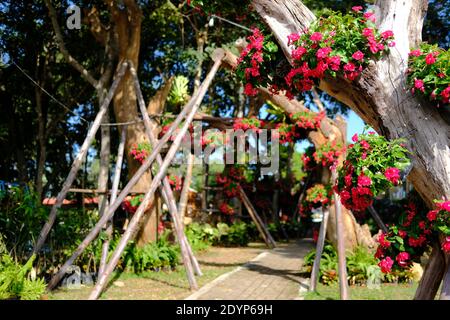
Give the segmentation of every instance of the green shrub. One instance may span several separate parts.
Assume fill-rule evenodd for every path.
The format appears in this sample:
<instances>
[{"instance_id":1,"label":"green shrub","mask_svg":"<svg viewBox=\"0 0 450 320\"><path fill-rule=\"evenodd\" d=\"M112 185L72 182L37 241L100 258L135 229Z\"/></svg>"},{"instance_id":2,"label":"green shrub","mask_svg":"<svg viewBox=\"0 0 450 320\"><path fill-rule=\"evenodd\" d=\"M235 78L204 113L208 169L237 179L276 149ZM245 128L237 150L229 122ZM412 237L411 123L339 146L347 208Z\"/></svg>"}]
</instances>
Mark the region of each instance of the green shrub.
<instances>
[{"instance_id":1,"label":"green shrub","mask_svg":"<svg viewBox=\"0 0 450 320\"><path fill-rule=\"evenodd\" d=\"M216 244L220 245L229 246L247 246L250 241L250 238L248 234L247 224L244 222L234 222L233 224L227 225L223 223L219 223L217 226L219 231L219 234L217 239Z\"/></svg>"},{"instance_id":2,"label":"green shrub","mask_svg":"<svg viewBox=\"0 0 450 320\"><path fill-rule=\"evenodd\" d=\"M13 260L11 256L7 253L6 248L2 240L2 236L0 234L0 300L7 299L35 300L40 298L44 292L46 287L44 279L35 279L31 277L32 264L35 259L34 254L23 266Z\"/></svg>"}]
</instances>

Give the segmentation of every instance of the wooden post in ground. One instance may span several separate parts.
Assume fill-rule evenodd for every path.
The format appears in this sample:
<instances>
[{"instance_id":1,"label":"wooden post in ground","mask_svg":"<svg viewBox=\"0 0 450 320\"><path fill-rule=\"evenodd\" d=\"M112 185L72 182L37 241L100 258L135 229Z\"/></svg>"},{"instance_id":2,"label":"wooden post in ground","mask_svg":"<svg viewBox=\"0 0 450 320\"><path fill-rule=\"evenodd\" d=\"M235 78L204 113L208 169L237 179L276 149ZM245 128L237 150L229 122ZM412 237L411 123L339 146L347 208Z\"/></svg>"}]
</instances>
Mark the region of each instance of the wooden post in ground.
<instances>
[{"instance_id":1,"label":"wooden post in ground","mask_svg":"<svg viewBox=\"0 0 450 320\"><path fill-rule=\"evenodd\" d=\"M175 199L167 177L164 176L162 185L159 186L160 191L169 209L172 219L179 244L182 257L189 283L191 284L191 289L197 288L196 280L195 280L193 272L193 265L192 260L196 258L190 256L191 251L188 250L189 243L185 241L185 238L182 233L183 233L182 225L179 221L180 218L175 206L170 204L175 203ZM130 61L130 71L133 77L136 92L138 100L138 104L143 117L146 134L152 145L152 146L156 144L157 140L152 130L152 124L146 109L144 100L135 68ZM163 163L161 156L158 154L156 158L157 164L161 167ZM199 269L198 273L202 273Z\"/></svg>"},{"instance_id":2,"label":"wooden post in ground","mask_svg":"<svg viewBox=\"0 0 450 320\"><path fill-rule=\"evenodd\" d=\"M323 251L325 241L327 225L328 222L329 212L328 208L323 211L323 219L321 223L316 249L315 257L313 266L310 279L310 284L309 291L316 291L317 284L319 276L320 266L320 262Z\"/></svg>"},{"instance_id":3,"label":"wooden post in ground","mask_svg":"<svg viewBox=\"0 0 450 320\"><path fill-rule=\"evenodd\" d=\"M114 175L110 200L111 203L115 201L117 197L118 189L120 180L121 172L123 161L124 153L126 138L127 127L126 125L122 127L121 137L119 145L118 150L116 163ZM98 275L100 276L102 274L107 261L107 258L109 250L109 246L110 240L113 234L113 216L108 221L106 225L106 238L103 243L102 248L102 253L101 258Z\"/></svg>"},{"instance_id":4,"label":"wooden post in ground","mask_svg":"<svg viewBox=\"0 0 450 320\"><path fill-rule=\"evenodd\" d=\"M444 275L445 265L445 260L444 255L440 247L439 242L435 242L433 246L432 252L430 256L429 261L426 266L423 274L420 280L419 285L415 293L414 300L432 300L435 298Z\"/></svg>"},{"instance_id":5,"label":"wooden post in ground","mask_svg":"<svg viewBox=\"0 0 450 320\"><path fill-rule=\"evenodd\" d=\"M370 213L381 230L385 233L389 232L386 226L383 222L381 218L371 204L368 209Z\"/></svg>"},{"instance_id":6,"label":"wooden post in ground","mask_svg":"<svg viewBox=\"0 0 450 320\"><path fill-rule=\"evenodd\" d=\"M94 121L89 128L87 135L76 157L73 162L69 173L64 183L62 188L57 197L56 201L51 210L48 218L39 235L36 245L34 246L33 253L37 254L40 250L45 242L50 231L56 219L57 212L66 196L68 191L72 184L82 163L85 158L89 148L101 124L103 117L108 110L109 105L120 82L128 66L126 62L121 65L116 77L116 78L113 82L109 91L104 100Z\"/></svg>"},{"instance_id":7,"label":"wooden post in ground","mask_svg":"<svg viewBox=\"0 0 450 320\"><path fill-rule=\"evenodd\" d=\"M347 277L346 262L346 255L344 234L343 225L342 209L339 195L334 192L334 200L336 220L337 251L338 255L338 266L339 278L340 296L342 300L349 300L348 287ZM334 184L337 176L335 168L332 171L332 183Z\"/></svg>"},{"instance_id":8,"label":"wooden post in ground","mask_svg":"<svg viewBox=\"0 0 450 320\"><path fill-rule=\"evenodd\" d=\"M136 184L140 178L149 168L159 153L160 151L170 138L175 130L177 129L179 124L192 109L196 101L197 95L188 102L177 116L174 121L170 126L168 130L154 147L151 153L135 173L117 197L115 201L110 204L107 210L94 227L79 245L72 255L52 278L47 286L47 290L53 289L59 282L61 280L67 269L79 256L96 237L106 223L113 215L122 202Z\"/></svg>"},{"instance_id":9,"label":"wooden post in ground","mask_svg":"<svg viewBox=\"0 0 450 320\"><path fill-rule=\"evenodd\" d=\"M90 300L94 300L98 298L106 285L109 276L115 268L129 240L131 239L135 232L143 215L145 209L150 203L151 198L164 177L165 177L167 170L181 143L184 136L187 131L202 100L212 80L221 64L222 59L224 55L222 51L216 51L214 58L215 62L200 88L194 104L187 117L182 127L178 133L157 173L153 179L150 188L145 195L141 203L131 220L128 228L123 235L109 261L102 276L100 277L89 298ZM195 284L191 283L191 288L193 288Z\"/></svg>"},{"instance_id":10,"label":"wooden post in ground","mask_svg":"<svg viewBox=\"0 0 450 320\"><path fill-rule=\"evenodd\" d=\"M272 237L253 206L244 191L240 185L237 186L240 196L250 215L257 228L266 244L269 248L274 248L276 247L276 243Z\"/></svg>"}]
</instances>

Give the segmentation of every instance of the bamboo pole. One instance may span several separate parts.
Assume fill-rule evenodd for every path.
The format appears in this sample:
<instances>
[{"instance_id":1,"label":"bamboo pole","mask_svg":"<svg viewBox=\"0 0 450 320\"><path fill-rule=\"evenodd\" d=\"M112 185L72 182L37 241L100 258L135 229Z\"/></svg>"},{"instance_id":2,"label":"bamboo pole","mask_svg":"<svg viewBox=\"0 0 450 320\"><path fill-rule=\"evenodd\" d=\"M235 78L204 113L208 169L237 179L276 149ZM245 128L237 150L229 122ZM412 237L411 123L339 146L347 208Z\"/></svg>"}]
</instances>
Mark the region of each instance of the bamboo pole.
<instances>
[{"instance_id":1,"label":"bamboo pole","mask_svg":"<svg viewBox=\"0 0 450 320\"><path fill-rule=\"evenodd\" d=\"M37 254L40 250L45 242L50 231L56 219L57 213L71 186L92 142L95 138L95 135L101 124L103 117L108 110L109 105L121 80L124 75L128 65L125 61L121 66L117 74L116 78L113 82L109 91L103 102L95 119L90 128L77 156L73 162L69 173L65 181L61 190L58 195L55 203L51 210L48 218L39 235L36 245L34 246L33 253Z\"/></svg>"},{"instance_id":2,"label":"bamboo pole","mask_svg":"<svg viewBox=\"0 0 450 320\"><path fill-rule=\"evenodd\" d=\"M347 277L346 262L345 241L344 236L343 221L340 198L338 194L334 192L336 223L337 248L338 258L339 285L340 289L340 296L342 300L349 300ZM334 183L337 176L335 168L332 171L332 182Z\"/></svg>"},{"instance_id":3,"label":"bamboo pole","mask_svg":"<svg viewBox=\"0 0 450 320\"><path fill-rule=\"evenodd\" d=\"M194 161L194 154L190 153L189 153L186 166L186 173L184 181L183 188L181 192L178 209L182 225L183 227L184 223L184 219L187 206L188 203L189 191L191 184L193 171Z\"/></svg>"},{"instance_id":4,"label":"bamboo pole","mask_svg":"<svg viewBox=\"0 0 450 320\"><path fill-rule=\"evenodd\" d=\"M189 253L190 252L187 248L190 243L185 242L182 233L183 231L179 222L179 215L176 209L176 206L171 205L172 201L175 205L175 199L167 176L164 176L162 185L159 185L160 192L168 207L174 224L175 232L177 235L177 239L179 243L183 262L186 270L186 273L191 289L197 289L197 284L194 275L192 260ZM130 61L130 71L133 77L136 92L138 100L138 104L143 117L146 134L152 145L156 145L157 141L152 129L152 124L146 109L144 100L135 68ZM161 167L163 163L161 156L158 153L156 160L157 164Z\"/></svg>"},{"instance_id":5,"label":"bamboo pole","mask_svg":"<svg viewBox=\"0 0 450 320\"><path fill-rule=\"evenodd\" d=\"M323 219L320 227L318 241L316 246L316 250L314 262L311 274L309 291L316 291L320 267L321 256L322 256L325 240L328 221L329 214L329 210L327 208L323 213Z\"/></svg>"},{"instance_id":6,"label":"bamboo pole","mask_svg":"<svg viewBox=\"0 0 450 320\"><path fill-rule=\"evenodd\" d=\"M114 202L116 200L117 196L120 179L122 166L123 162L125 145L126 139L127 126L125 125L122 129L120 141L118 151L113 182L110 202ZM106 227L106 238L103 243L102 248L102 252L98 275L102 274L107 261L110 240L112 236L113 232L113 226L112 222L113 218L108 220Z\"/></svg>"},{"instance_id":7,"label":"bamboo pole","mask_svg":"<svg viewBox=\"0 0 450 320\"><path fill-rule=\"evenodd\" d=\"M257 213L244 191L240 185L238 185L238 190L241 198L249 213L257 228L266 244L269 248L273 248L276 247L276 243L272 237L264 224Z\"/></svg>"},{"instance_id":8,"label":"bamboo pole","mask_svg":"<svg viewBox=\"0 0 450 320\"><path fill-rule=\"evenodd\" d=\"M180 123L192 108L197 97L195 95L177 116L177 117L171 125L165 135L160 139L158 144L154 147L152 152L131 178L113 203L112 202L103 216L102 216L94 227L79 245L72 255L52 278L47 286L47 290L53 289L59 282L61 280L67 269L96 237L106 223L111 217L131 190L136 184L140 178L148 169L154 160Z\"/></svg>"},{"instance_id":9,"label":"bamboo pole","mask_svg":"<svg viewBox=\"0 0 450 320\"><path fill-rule=\"evenodd\" d=\"M187 117L181 129L178 133L156 175L153 179L150 188L141 203L131 220L128 228L123 235L108 263L102 276L100 277L89 298L90 300L94 300L98 298L106 285L110 274L111 274L118 262L126 245L133 235L143 215L145 208L148 206L153 195L161 181L165 176L167 170L181 143L184 136L187 131L198 108L213 78L221 64L223 53L215 55L215 62L213 66L202 84L201 88L199 91L194 104Z\"/></svg>"},{"instance_id":10,"label":"bamboo pole","mask_svg":"<svg viewBox=\"0 0 450 320\"><path fill-rule=\"evenodd\" d=\"M380 229L385 233L389 232L386 226L383 222L381 218L376 211L372 205L368 207L368 209L370 213L374 219Z\"/></svg>"}]
</instances>

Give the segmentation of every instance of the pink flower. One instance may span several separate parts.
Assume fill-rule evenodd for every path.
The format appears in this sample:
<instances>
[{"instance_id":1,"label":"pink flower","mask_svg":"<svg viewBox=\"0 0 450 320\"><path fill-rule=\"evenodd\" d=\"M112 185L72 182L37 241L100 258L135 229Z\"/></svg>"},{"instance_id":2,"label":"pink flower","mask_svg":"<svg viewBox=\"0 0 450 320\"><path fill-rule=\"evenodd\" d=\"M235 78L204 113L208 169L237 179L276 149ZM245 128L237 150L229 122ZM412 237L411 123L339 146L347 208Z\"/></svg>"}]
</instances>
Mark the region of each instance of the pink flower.
<instances>
[{"instance_id":1,"label":"pink flower","mask_svg":"<svg viewBox=\"0 0 450 320\"><path fill-rule=\"evenodd\" d=\"M352 137L352 141L355 142L359 141L358 140L358 135L355 133Z\"/></svg>"},{"instance_id":2,"label":"pink flower","mask_svg":"<svg viewBox=\"0 0 450 320\"><path fill-rule=\"evenodd\" d=\"M427 218L430 222L436 220L437 214L438 211L436 210L432 210L427 213Z\"/></svg>"},{"instance_id":3,"label":"pink flower","mask_svg":"<svg viewBox=\"0 0 450 320\"><path fill-rule=\"evenodd\" d=\"M388 43L389 48L390 47L394 47L396 45L395 41L392 41Z\"/></svg>"},{"instance_id":4,"label":"pink flower","mask_svg":"<svg viewBox=\"0 0 450 320\"><path fill-rule=\"evenodd\" d=\"M367 157L367 153L365 152L363 152L361 156L361 159L365 160Z\"/></svg>"},{"instance_id":5,"label":"pink flower","mask_svg":"<svg viewBox=\"0 0 450 320\"><path fill-rule=\"evenodd\" d=\"M355 12L359 12L364 8L361 6L353 6L351 9Z\"/></svg>"},{"instance_id":6,"label":"pink flower","mask_svg":"<svg viewBox=\"0 0 450 320\"><path fill-rule=\"evenodd\" d=\"M310 40L316 42L320 41L320 39L321 41L323 37L322 33L318 32L314 32L310 37Z\"/></svg>"},{"instance_id":7,"label":"pink flower","mask_svg":"<svg viewBox=\"0 0 450 320\"><path fill-rule=\"evenodd\" d=\"M376 20L375 16L373 12L366 12L365 14L364 12L364 16L363 14L364 18L365 18L373 22L377 21Z\"/></svg>"},{"instance_id":8,"label":"pink flower","mask_svg":"<svg viewBox=\"0 0 450 320\"><path fill-rule=\"evenodd\" d=\"M450 236L447 236L445 239L444 243L442 245L442 250L446 253L450 253Z\"/></svg>"},{"instance_id":9,"label":"pink flower","mask_svg":"<svg viewBox=\"0 0 450 320\"><path fill-rule=\"evenodd\" d=\"M417 49L412 51L408 54L411 56L419 57L422 53L420 49Z\"/></svg>"},{"instance_id":10,"label":"pink flower","mask_svg":"<svg viewBox=\"0 0 450 320\"><path fill-rule=\"evenodd\" d=\"M370 145L367 141L363 140L360 142L360 143L363 149L367 150L370 149Z\"/></svg>"},{"instance_id":11,"label":"pink flower","mask_svg":"<svg viewBox=\"0 0 450 320\"><path fill-rule=\"evenodd\" d=\"M289 35L288 36L288 45L289 45L296 41L300 38L300 35L297 33L293 33Z\"/></svg>"},{"instance_id":12,"label":"pink flower","mask_svg":"<svg viewBox=\"0 0 450 320\"><path fill-rule=\"evenodd\" d=\"M450 212L450 201L444 201L446 202L437 203L437 207L441 209L442 210L444 210Z\"/></svg>"},{"instance_id":13,"label":"pink flower","mask_svg":"<svg viewBox=\"0 0 450 320\"><path fill-rule=\"evenodd\" d=\"M364 28L362 33L364 37L369 37L373 36L373 29L371 28Z\"/></svg>"},{"instance_id":14,"label":"pink flower","mask_svg":"<svg viewBox=\"0 0 450 320\"><path fill-rule=\"evenodd\" d=\"M381 247L385 248L389 248L391 244L391 242L385 239L386 234L384 233L380 234L380 235L378 239L378 241Z\"/></svg>"},{"instance_id":15,"label":"pink flower","mask_svg":"<svg viewBox=\"0 0 450 320\"><path fill-rule=\"evenodd\" d=\"M383 273L390 273L394 262L390 257L386 257L386 258L380 261L378 265Z\"/></svg>"},{"instance_id":16,"label":"pink flower","mask_svg":"<svg viewBox=\"0 0 450 320\"><path fill-rule=\"evenodd\" d=\"M330 52L331 54L332 49L329 47L324 47L326 48L322 48L318 50L316 54L317 58L324 58L329 55Z\"/></svg>"},{"instance_id":17,"label":"pink flower","mask_svg":"<svg viewBox=\"0 0 450 320\"><path fill-rule=\"evenodd\" d=\"M407 234L404 230L399 230L398 233L401 238L405 238Z\"/></svg>"},{"instance_id":18,"label":"pink flower","mask_svg":"<svg viewBox=\"0 0 450 320\"><path fill-rule=\"evenodd\" d=\"M424 85L424 81L420 79L415 79L414 82L414 86L415 88L420 90L420 91L424 92L425 88Z\"/></svg>"},{"instance_id":19,"label":"pink flower","mask_svg":"<svg viewBox=\"0 0 450 320\"><path fill-rule=\"evenodd\" d=\"M352 63L350 62L344 65L344 70L349 72L353 72L355 69L355 65Z\"/></svg>"},{"instance_id":20,"label":"pink flower","mask_svg":"<svg viewBox=\"0 0 450 320\"><path fill-rule=\"evenodd\" d=\"M384 174L387 179L395 185L397 185L400 178L399 172L401 171L397 168L391 167L389 168L387 168Z\"/></svg>"},{"instance_id":21,"label":"pink flower","mask_svg":"<svg viewBox=\"0 0 450 320\"><path fill-rule=\"evenodd\" d=\"M381 35L383 38L384 39L388 39L394 36L394 35L393 31L389 30L387 30L383 32L382 31Z\"/></svg>"},{"instance_id":22,"label":"pink flower","mask_svg":"<svg viewBox=\"0 0 450 320\"><path fill-rule=\"evenodd\" d=\"M358 177L358 186L362 187L366 186L370 186L372 183L371 178L362 174L359 176Z\"/></svg>"},{"instance_id":23,"label":"pink flower","mask_svg":"<svg viewBox=\"0 0 450 320\"><path fill-rule=\"evenodd\" d=\"M426 64L431 65L429 64L434 64L436 61L436 59L432 53L428 53L430 54L427 54L425 60Z\"/></svg>"},{"instance_id":24,"label":"pink flower","mask_svg":"<svg viewBox=\"0 0 450 320\"><path fill-rule=\"evenodd\" d=\"M294 60L300 60L303 55L307 52L306 48L302 47L298 47L292 51L292 56Z\"/></svg>"},{"instance_id":25,"label":"pink flower","mask_svg":"<svg viewBox=\"0 0 450 320\"><path fill-rule=\"evenodd\" d=\"M359 50L357 51L354 53L353 52L352 58L359 61L359 60L363 60L364 56L364 54L360 51Z\"/></svg>"},{"instance_id":26,"label":"pink flower","mask_svg":"<svg viewBox=\"0 0 450 320\"><path fill-rule=\"evenodd\" d=\"M408 252L401 252L397 255L396 260L400 267L406 267L410 264L407 262L410 258L410 256Z\"/></svg>"}]
</instances>

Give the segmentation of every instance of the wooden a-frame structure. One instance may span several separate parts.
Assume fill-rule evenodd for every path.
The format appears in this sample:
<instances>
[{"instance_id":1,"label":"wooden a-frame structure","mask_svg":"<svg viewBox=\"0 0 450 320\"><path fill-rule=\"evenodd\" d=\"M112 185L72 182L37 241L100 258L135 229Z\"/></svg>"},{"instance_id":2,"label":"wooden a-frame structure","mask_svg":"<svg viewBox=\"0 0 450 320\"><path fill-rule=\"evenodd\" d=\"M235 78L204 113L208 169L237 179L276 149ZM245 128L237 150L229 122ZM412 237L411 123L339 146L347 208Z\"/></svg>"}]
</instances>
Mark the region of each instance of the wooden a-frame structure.
<instances>
[{"instance_id":1,"label":"wooden a-frame structure","mask_svg":"<svg viewBox=\"0 0 450 320\"><path fill-rule=\"evenodd\" d=\"M56 287L63 277L67 270L97 236L102 229L106 229L108 237L103 244L98 280L89 298L96 300L104 289L111 274L115 268L126 246L134 237L146 210L153 200L155 193L158 189L169 210L177 240L180 246L182 258L191 290L197 290L198 286L194 275L202 275L199 265L195 257L184 232L175 199L166 173L169 166L181 144L182 140L194 118L206 92L219 68L225 55L225 51L217 48L212 57L214 64L197 92L184 107L170 126L168 130L160 140L155 137L152 130L156 124L148 115L136 71L131 61L122 62L108 93L88 131L86 138L83 143L67 177L45 224L41 231L32 253L38 254L44 243L56 219L57 213L72 185L98 129L120 82L126 72L129 71L133 77L139 108L142 115L146 134L152 146L152 152L122 190L118 192L122 164L126 137L126 130L122 130L109 204L100 213L100 219L70 257L53 277L46 288L50 290ZM158 171L152 180L151 184L138 208L131 219L116 248L108 261L109 243L109 238L112 234L112 217L119 206L142 175L150 168L155 160L158 166ZM276 244L243 190L240 187L240 195L267 246L273 248ZM183 126L178 132L163 160L160 154L162 149L183 120Z\"/></svg>"}]
</instances>

